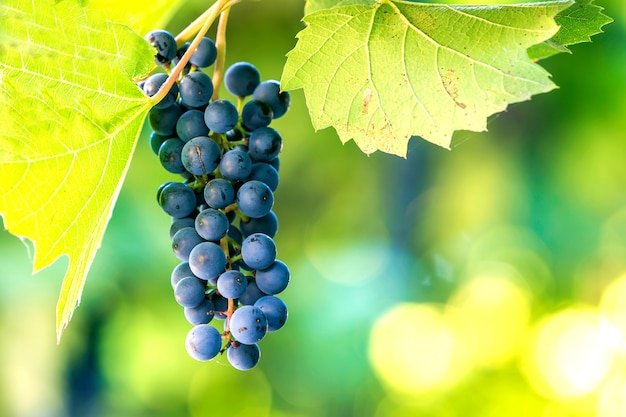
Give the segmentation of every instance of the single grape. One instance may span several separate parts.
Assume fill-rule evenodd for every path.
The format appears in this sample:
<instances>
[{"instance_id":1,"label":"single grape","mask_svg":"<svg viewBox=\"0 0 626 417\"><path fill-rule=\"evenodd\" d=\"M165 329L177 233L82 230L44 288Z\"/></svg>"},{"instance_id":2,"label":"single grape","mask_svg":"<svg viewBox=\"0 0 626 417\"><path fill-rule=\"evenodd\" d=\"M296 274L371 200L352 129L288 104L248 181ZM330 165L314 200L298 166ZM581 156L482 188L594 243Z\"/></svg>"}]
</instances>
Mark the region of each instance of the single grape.
<instances>
[{"instance_id":1,"label":"single grape","mask_svg":"<svg viewBox=\"0 0 626 417\"><path fill-rule=\"evenodd\" d=\"M177 258L184 262L188 261L191 250L198 244L205 240L195 231L197 230L193 227L184 227L176 232L172 238L172 249Z\"/></svg>"},{"instance_id":2,"label":"single grape","mask_svg":"<svg viewBox=\"0 0 626 417\"><path fill-rule=\"evenodd\" d=\"M230 270L223 273L218 277L217 284L217 290L224 298L236 299L240 297L245 291L247 284L247 279L240 271Z\"/></svg>"},{"instance_id":3,"label":"single grape","mask_svg":"<svg viewBox=\"0 0 626 417\"><path fill-rule=\"evenodd\" d=\"M275 260L277 252L275 243L271 237L261 233L256 233L247 237L242 243L241 254L244 261L249 267L257 270L269 268Z\"/></svg>"},{"instance_id":4,"label":"single grape","mask_svg":"<svg viewBox=\"0 0 626 417\"><path fill-rule=\"evenodd\" d=\"M252 166L252 162L248 154L240 150L235 149L225 152L219 164L221 174L228 180L235 181L246 179L250 174Z\"/></svg>"},{"instance_id":5,"label":"single grape","mask_svg":"<svg viewBox=\"0 0 626 417\"><path fill-rule=\"evenodd\" d=\"M214 241L216 242L226 235L230 224L225 214L213 208L209 208L201 211L197 216L195 220L195 229L201 237L209 241Z\"/></svg>"},{"instance_id":6,"label":"single grape","mask_svg":"<svg viewBox=\"0 0 626 417\"><path fill-rule=\"evenodd\" d=\"M243 133L238 129L234 129L226 132L226 136L227 140L231 142L235 141L239 141L243 139Z\"/></svg>"},{"instance_id":7,"label":"single grape","mask_svg":"<svg viewBox=\"0 0 626 417\"><path fill-rule=\"evenodd\" d=\"M189 266L188 262L182 262L176 266L173 270L171 274L171 283L173 290L177 283L183 278L191 276L195 276L191 270Z\"/></svg>"},{"instance_id":8,"label":"single grape","mask_svg":"<svg viewBox=\"0 0 626 417\"><path fill-rule=\"evenodd\" d=\"M274 119L281 117L286 113L290 105L290 93L287 91L280 91L280 85L278 81L274 80L268 80L259 84L254 91L253 95L253 99L262 101L268 104L272 110Z\"/></svg>"},{"instance_id":9,"label":"single grape","mask_svg":"<svg viewBox=\"0 0 626 417\"><path fill-rule=\"evenodd\" d=\"M278 157L276 157L269 161L267 161L267 163L273 166L276 170L278 173L280 166L280 157L276 156Z\"/></svg>"},{"instance_id":10,"label":"single grape","mask_svg":"<svg viewBox=\"0 0 626 417\"><path fill-rule=\"evenodd\" d=\"M228 310L228 299L223 297L217 293L213 293L210 298L214 305L214 318L221 320L225 320L226 318L225 312Z\"/></svg>"},{"instance_id":11,"label":"single grape","mask_svg":"<svg viewBox=\"0 0 626 417\"><path fill-rule=\"evenodd\" d=\"M267 319L262 311L258 308L251 305L244 305L235 310L230 319L230 330L234 339L241 343L249 345L259 342L264 337L267 332Z\"/></svg>"},{"instance_id":12,"label":"single grape","mask_svg":"<svg viewBox=\"0 0 626 417\"><path fill-rule=\"evenodd\" d=\"M159 149L159 159L163 168L169 172L179 174L184 172L185 170L181 157L181 153L185 144L179 138L171 138L166 140L165 140Z\"/></svg>"},{"instance_id":13,"label":"single grape","mask_svg":"<svg viewBox=\"0 0 626 417\"><path fill-rule=\"evenodd\" d=\"M196 204L196 197L194 191L188 186L182 183L172 182L166 185L158 195L158 200L159 204L166 213L175 218L181 218L189 216L194 211Z\"/></svg>"},{"instance_id":14,"label":"single grape","mask_svg":"<svg viewBox=\"0 0 626 417\"><path fill-rule=\"evenodd\" d=\"M263 162L267 162L277 157L281 150L282 146L282 138L278 132L272 128L268 127L263 127L251 132L249 140L248 147L250 155L254 161Z\"/></svg>"},{"instance_id":15,"label":"single grape","mask_svg":"<svg viewBox=\"0 0 626 417\"><path fill-rule=\"evenodd\" d=\"M277 188L279 184L279 175L276 169L271 165L267 163L261 162L257 162L252 165L250 174L246 180L256 180L260 181L264 183L274 192Z\"/></svg>"},{"instance_id":16,"label":"single grape","mask_svg":"<svg viewBox=\"0 0 626 417\"><path fill-rule=\"evenodd\" d=\"M207 183L204 189L204 198L207 204L211 207L217 209L225 208L225 207L234 202L235 195L232 185L229 181L219 178L221 179L213 179Z\"/></svg>"},{"instance_id":17,"label":"single grape","mask_svg":"<svg viewBox=\"0 0 626 417\"><path fill-rule=\"evenodd\" d=\"M217 277L225 270L226 262L226 258L224 253L220 246L211 242L202 242L193 248L189 256L189 264L192 271L197 277L205 280L209 280Z\"/></svg>"},{"instance_id":18,"label":"single grape","mask_svg":"<svg viewBox=\"0 0 626 417\"><path fill-rule=\"evenodd\" d=\"M181 151L181 163L187 171L195 175L200 176L210 174L218 165L220 161L221 150L218 144L210 138L205 136L202 136L194 138L183 144Z\"/></svg>"},{"instance_id":19,"label":"single grape","mask_svg":"<svg viewBox=\"0 0 626 417\"><path fill-rule=\"evenodd\" d=\"M198 110L189 110L182 114L178 120L176 126L176 132L179 138L184 142L188 142L190 139L201 136L208 136L209 130L204 121L204 115L202 111Z\"/></svg>"},{"instance_id":20,"label":"single grape","mask_svg":"<svg viewBox=\"0 0 626 417\"><path fill-rule=\"evenodd\" d=\"M213 302L209 298L205 298L199 306L193 307L184 307L184 314L188 322L194 325L204 324L208 324L212 319L214 315L214 306Z\"/></svg>"},{"instance_id":21,"label":"single grape","mask_svg":"<svg viewBox=\"0 0 626 417\"><path fill-rule=\"evenodd\" d=\"M259 289L267 294L272 295L280 293L287 287L290 280L290 273L288 268L281 260L275 260L269 268L262 270L257 270L255 276L256 283Z\"/></svg>"},{"instance_id":22,"label":"single grape","mask_svg":"<svg viewBox=\"0 0 626 417\"><path fill-rule=\"evenodd\" d=\"M181 102L185 105L194 108L202 107L208 103L213 93L213 86L211 78L206 74L200 71L195 71L184 76L180 83L179 91L180 89Z\"/></svg>"},{"instance_id":23,"label":"single grape","mask_svg":"<svg viewBox=\"0 0 626 417\"><path fill-rule=\"evenodd\" d=\"M191 217L186 217L182 218L172 218L172 222L170 226L170 232L169 230L170 238L172 238L175 234L176 232L185 227L195 227L195 219Z\"/></svg>"},{"instance_id":24,"label":"single grape","mask_svg":"<svg viewBox=\"0 0 626 417\"><path fill-rule=\"evenodd\" d=\"M262 233L267 235L273 238L276 234L278 230L278 220L276 215L271 209L270 212L264 216L259 218L249 218L247 222L242 221L240 224L240 229L243 235L246 237L254 233Z\"/></svg>"},{"instance_id":25,"label":"single grape","mask_svg":"<svg viewBox=\"0 0 626 417\"><path fill-rule=\"evenodd\" d=\"M209 38L205 37L200 41L198 46L190 58L190 63L198 67L203 68L211 66L215 61L217 57L217 49L215 44L213 40Z\"/></svg>"},{"instance_id":26,"label":"single grape","mask_svg":"<svg viewBox=\"0 0 626 417\"><path fill-rule=\"evenodd\" d=\"M266 296L267 294L261 291L256 284L254 280L249 281L243 294L239 297L239 301L244 305L253 305L256 301L262 297Z\"/></svg>"},{"instance_id":27,"label":"single grape","mask_svg":"<svg viewBox=\"0 0 626 417\"><path fill-rule=\"evenodd\" d=\"M169 136L175 134L177 122L182 113L182 110L179 105L175 104L164 108L159 108L153 107L149 113L149 122L152 129L154 131L158 134L164 136Z\"/></svg>"},{"instance_id":28,"label":"single grape","mask_svg":"<svg viewBox=\"0 0 626 417\"><path fill-rule=\"evenodd\" d=\"M252 180L244 183L238 190L236 200L239 208L244 215L254 218L262 217L269 213L272 207L274 200L273 193L267 185L257 180Z\"/></svg>"},{"instance_id":29,"label":"single grape","mask_svg":"<svg viewBox=\"0 0 626 417\"><path fill-rule=\"evenodd\" d=\"M224 83L228 91L235 96L244 97L251 95L260 83L260 74L257 68L252 64L245 62L237 62L229 67L226 71L224 77Z\"/></svg>"},{"instance_id":30,"label":"single grape","mask_svg":"<svg viewBox=\"0 0 626 417\"><path fill-rule=\"evenodd\" d=\"M146 79L143 86L143 90L146 95L150 97L154 96L165 82L167 81L168 75L164 73L158 73L152 75ZM170 89L167 94L155 107L158 108L165 108L175 104L179 93L178 86L175 82Z\"/></svg>"},{"instance_id":31,"label":"single grape","mask_svg":"<svg viewBox=\"0 0 626 417\"><path fill-rule=\"evenodd\" d=\"M172 34L164 30L153 30L146 35L145 38L150 44L156 48L157 52L155 56L155 62L159 65L167 64L176 56L177 48L176 40Z\"/></svg>"},{"instance_id":32,"label":"single grape","mask_svg":"<svg viewBox=\"0 0 626 417\"><path fill-rule=\"evenodd\" d=\"M200 361L207 361L212 359L220 352L222 345L222 337L218 330L213 326L206 324L199 324L190 330L187 335L185 343L188 354L193 358Z\"/></svg>"},{"instance_id":33,"label":"single grape","mask_svg":"<svg viewBox=\"0 0 626 417\"><path fill-rule=\"evenodd\" d=\"M158 155L159 149L163 142L168 139L168 138L169 137L160 135L153 131L152 131L150 135L149 141L151 149L157 155Z\"/></svg>"},{"instance_id":34,"label":"single grape","mask_svg":"<svg viewBox=\"0 0 626 417\"><path fill-rule=\"evenodd\" d=\"M260 360L260 348L256 343L249 345L238 343L232 343L227 350L227 358L229 362L235 369L243 371L253 369Z\"/></svg>"},{"instance_id":35,"label":"single grape","mask_svg":"<svg viewBox=\"0 0 626 417\"><path fill-rule=\"evenodd\" d=\"M252 131L267 126L272 122L273 114L271 107L267 104L261 101L255 100L251 100L245 104L242 110L242 122L245 130Z\"/></svg>"},{"instance_id":36,"label":"single grape","mask_svg":"<svg viewBox=\"0 0 626 417\"><path fill-rule=\"evenodd\" d=\"M185 277L177 283L174 289L174 295L177 303L184 307L196 307L200 305L205 298L206 282L192 276L188 277Z\"/></svg>"},{"instance_id":37,"label":"single grape","mask_svg":"<svg viewBox=\"0 0 626 417\"><path fill-rule=\"evenodd\" d=\"M239 117L236 106L231 101L221 99L220 100L216 100L210 103L205 110L204 115L204 121L210 130L216 133L225 133L233 129L237 124Z\"/></svg>"},{"instance_id":38,"label":"single grape","mask_svg":"<svg viewBox=\"0 0 626 417\"><path fill-rule=\"evenodd\" d=\"M288 315L287 305L280 298L273 296L265 296L258 299L254 304L254 306L262 310L267 319L269 332L276 331L283 327L286 322Z\"/></svg>"}]
</instances>

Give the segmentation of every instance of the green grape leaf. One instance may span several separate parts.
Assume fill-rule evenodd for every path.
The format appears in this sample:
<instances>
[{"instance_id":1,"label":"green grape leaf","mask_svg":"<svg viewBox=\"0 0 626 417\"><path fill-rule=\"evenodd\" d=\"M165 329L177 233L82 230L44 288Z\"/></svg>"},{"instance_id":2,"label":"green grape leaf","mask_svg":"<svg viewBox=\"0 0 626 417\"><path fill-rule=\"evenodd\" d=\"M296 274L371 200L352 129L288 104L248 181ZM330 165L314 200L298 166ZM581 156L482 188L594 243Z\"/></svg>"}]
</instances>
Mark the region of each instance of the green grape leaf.
<instances>
[{"instance_id":1,"label":"green grape leaf","mask_svg":"<svg viewBox=\"0 0 626 417\"><path fill-rule=\"evenodd\" d=\"M536 60L543 59L562 52L571 53L570 49L567 46L579 43L591 41L591 36L602 32L602 27L613 20L601 12L603 8L593 4L593 0L575 0L575 4L562 11L555 16L555 21L560 27L557 33L550 39L542 43L533 46L528 50L529 58Z\"/></svg>"},{"instance_id":2,"label":"green grape leaf","mask_svg":"<svg viewBox=\"0 0 626 417\"><path fill-rule=\"evenodd\" d=\"M185 1L186 0L150 0L148 5L146 1L110 0L89 0L87 4L90 10L96 10L102 13L107 19L118 22L122 22L138 33L143 35L151 30L163 28Z\"/></svg>"},{"instance_id":3,"label":"green grape leaf","mask_svg":"<svg viewBox=\"0 0 626 417\"><path fill-rule=\"evenodd\" d=\"M379 150L405 157L410 136L418 136L448 149L453 132L457 130L485 131L488 116L506 109L508 104L528 100L532 95L549 91L555 88L547 72L528 58L527 49L552 37L558 29L553 17L571 5L572 1L560 1L498 6L457 6L390 0L380 0L370 5L356 4L317 11L304 17L306 27L298 35L298 42L288 56L281 80L281 87L287 90L303 88L315 130L333 126L344 143L351 139L367 154Z\"/></svg>"},{"instance_id":4,"label":"green grape leaf","mask_svg":"<svg viewBox=\"0 0 626 417\"><path fill-rule=\"evenodd\" d=\"M126 173L139 133L151 104L132 79L144 75L154 66L151 48L144 40L126 27L109 22L87 13L77 0L5 0L0 7L0 178L0 213L9 232L32 241L34 248L33 271L42 270L63 255L69 256L69 266L63 282L57 306L57 338L61 336L79 302L86 276L102 238Z\"/></svg>"},{"instance_id":5,"label":"green grape leaf","mask_svg":"<svg viewBox=\"0 0 626 417\"><path fill-rule=\"evenodd\" d=\"M317 11L337 7L352 5L369 5L373 4L375 0L307 0L305 4L305 9L304 14L307 15Z\"/></svg>"}]
</instances>

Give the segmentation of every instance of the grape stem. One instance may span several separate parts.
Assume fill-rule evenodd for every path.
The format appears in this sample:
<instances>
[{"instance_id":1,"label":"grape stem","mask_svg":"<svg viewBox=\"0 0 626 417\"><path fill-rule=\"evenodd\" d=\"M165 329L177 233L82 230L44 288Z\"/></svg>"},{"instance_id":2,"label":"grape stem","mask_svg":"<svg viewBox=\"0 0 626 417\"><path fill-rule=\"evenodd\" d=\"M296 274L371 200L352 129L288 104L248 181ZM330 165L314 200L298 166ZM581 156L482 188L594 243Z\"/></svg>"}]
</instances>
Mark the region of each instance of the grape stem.
<instances>
[{"instance_id":1,"label":"grape stem","mask_svg":"<svg viewBox=\"0 0 626 417\"><path fill-rule=\"evenodd\" d=\"M155 105L161 101L168 93L187 64L191 56L197 48L204 36L220 14L227 9L240 0L218 0L211 7L176 37L177 42L191 36L191 33L198 31L188 49L169 75L165 83L160 88L158 92L150 98L150 102ZM196 28L202 24L199 30Z\"/></svg>"},{"instance_id":2,"label":"grape stem","mask_svg":"<svg viewBox=\"0 0 626 417\"><path fill-rule=\"evenodd\" d=\"M215 63L212 81L213 81L214 90L212 100L217 100L219 97L219 90L223 80L226 57L226 29L231 6L227 6L223 11L220 16L217 29L216 38L217 58Z\"/></svg>"}]
</instances>

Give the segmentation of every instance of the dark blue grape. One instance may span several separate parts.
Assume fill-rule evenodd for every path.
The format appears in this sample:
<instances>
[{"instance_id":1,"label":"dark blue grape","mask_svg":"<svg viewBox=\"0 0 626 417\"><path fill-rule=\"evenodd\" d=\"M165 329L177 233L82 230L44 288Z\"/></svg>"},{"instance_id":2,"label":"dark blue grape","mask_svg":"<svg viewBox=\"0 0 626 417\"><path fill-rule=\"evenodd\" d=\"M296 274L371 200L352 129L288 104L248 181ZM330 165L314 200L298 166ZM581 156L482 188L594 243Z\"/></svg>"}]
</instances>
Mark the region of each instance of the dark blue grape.
<instances>
[{"instance_id":1,"label":"dark blue grape","mask_svg":"<svg viewBox=\"0 0 626 417\"><path fill-rule=\"evenodd\" d=\"M186 217L182 218L173 218L170 227L169 235L170 233L170 238L172 238L176 232L185 227L195 227L195 219L191 217Z\"/></svg>"},{"instance_id":2,"label":"dark blue grape","mask_svg":"<svg viewBox=\"0 0 626 417\"><path fill-rule=\"evenodd\" d=\"M256 343L249 345L238 343L232 343L227 350L227 358L229 362L235 369L243 371L250 370L256 366L260 359L260 349Z\"/></svg>"},{"instance_id":3,"label":"dark blue grape","mask_svg":"<svg viewBox=\"0 0 626 417\"><path fill-rule=\"evenodd\" d=\"M165 186L159 194L158 203L166 213L175 218L181 218L189 216L194 211L196 204L196 197L193 189L184 184L175 182L171 182Z\"/></svg>"},{"instance_id":4,"label":"dark blue grape","mask_svg":"<svg viewBox=\"0 0 626 417\"><path fill-rule=\"evenodd\" d=\"M165 108L159 108L153 107L149 113L149 122L152 129L154 131L158 134L164 136L169 136L175 134L177 122L182 113L182 109L176 104Z\"/></svg>"},{"instance_id":5,"label":"dark blue grape","mask_svg":"<svg viewBox=\"0 0 626 417\"><path fill-rule=\"evenodd\" d=\"M201 304L204 299L205 299L206 283L196 277L190 276L181 279L176 285L174 289L174 295L177 303L184 307L196 307Z\"/></svg>"},{"instance_id":6,"label":"dark blue grape","mask_svg":"<svg viewBox=\"0 0 626 417\"><path fill-rule=\"evenodd\" d=\"M211 78L201 71L196 71L188 74L181 80L179 89L182 103L193 108L201 107L209 103L209 101L213 93L213 86Z\"/></svg>"},{"instance_id":7,"label":"dark blue grape","mask_svg":"<svg viewBox=\"0 0 626 417\"><path fill-rule=\"evenodd\" d=\"M253 305L256 301L262 297L266 296L267 294L261 291L256 284L254 280L248 282L248 283L244 292L239 298L239 301L244 305Z\"/></svg>"},{"instance_id":8,"label":"dark blue grape","mask_svg":"<svg viewBox=\"0 0 626 417\"><path fill-rule=\"evenodd\" d=\"M214 315L214 305L210 299L205 298L201 304L195 307L184 307L184 314L189 323L195 325L204 324L208 324L212 319Z\"/></svg>"},{"instance_id":9,"label":"dark blue grape","mask_svg":"<svg viewBox=\"0 0 626 417\"><path fill-rule=\"evenodd\" d=\"M154 96L165 82L167 81L168 75L163 73L158 73L150 76L145 82L143 86L143 90L146 95L150 97ZM165 108L171 106L175 104L179 93L178 86L175 82L167 94L155 107L158 108Z\"/></svg>"},{"instance_id":10,"label":"dark blue grape","mask_svg":"<svg viewBox=\"0 0 626 417\"><path fill-rule=\"evenodd\" d=\"M226 71L224 77L224 83L228 91L235 96L243 97L251 95L260 83L260 74L257 68L252 64L245 62L237 62L229 67Z\"/></svg>"},{"instance_id":11,"label":"dark blue grape","mask_svg":"<svg viewBox=\"0 0 626 417\"><path fill-rule=\"evenodd\" d=\"M277 188L279 184L279 175L274 167L267 163L261 162L256 163L252 164L251 172L247 179L248 180L256 180L260 181L264 183L274 192Z\"/></svg>"},{"instance_id":12,"label":"dark blue grape","mask_svg":"<svg viewBox=\"0 0 626 417\"><path fill-rule=\"evenodd\" d=\"M191 276L195 276L191 270L189 266L188 262L182 262L175 267L172 272L171 277L171 282L172 288L175 288L176 284L183 278Z\"/></svg>"},{"instance_id":13,"label":"dark blue grape","mask_svg":"<svg viewBox=\"0 0 626 417\"><path fill-rule=\"evenodd\" d=\"M150 44L156 48L157 52L155 55L155 62L159 65L167 64L176 56L177 48L176 40L172 34L163 30L155 30L148 33L145 38Z\"/></svg>"},{"instance_id":14,"label":"dark blue grape","mask_svg":"<svg viewBox=\"0 0 626 417\"><path fill-rule=\"evenodd\" d=\"M210 298L214 305L214 318L221 320L225 320L226 318L225 312L228 310L228 300L215 292L211 296Z\"/></svg>"},{"instance_id":15,"label":"dark blue grape","mask_svg":"<svg viewBox=\"0 0 626 417\"><path fill-rule=\"evenodd\" d=\"M273 193L267 185L259 181L252 180L244 183L239 189L237 193L236 201L241 212L248 217L257 218L265 216L271 210L274 200Z\"/></svg>"},{"instance_id":16,"label":"dark blue grape","mask_svg":"<svg viewBox=\"0 0 626 417\"><path fill-rule=\"evenodd\" d=\"M241 343L250 345L258 342L264 337L267 332L267 320L264 314L259 308L249 305L245 305L238 308L232 315L230 321L230 330L234 339Z\"/></svg>"},{"instance_id":17,"label":"dark blue grape","mask_svg":"<svg viewBox=\"0 0 626 417\"><path fill-rule=\"evenodd\" d=\"M271 127L264 127L253 131L250 135L248 146L248 152L254 161L263 162L267 162L277 157L281 150L282 146L282 139L279 133Z\"/></svg>"},{"instance_id":18,"label":"dark blue grape","mask_svg":"<svg viewBox=\"0 0 626 417\"><path fill-rule=\"evenodd\" d=\"M177 258L185 262L189 260L189 255L192 249L198 244L205 240L195 231L197 230L193 227L184 227L175 233L172 239L172 249Z\"/></svg>"},{"instance_id":19,"label":"dark blue grape","mask_svg":"<svg viewBox=\"0 0 626 417\"><path fill-rule=\"evenodd\" d=\"M210 174L218 165L220 161L221 150L218 144L210 138L205 136L200 136L192 139L185 143L181 151L181 160L182 164L186 170L195 175L200 176Z\"/></svg>"},{"instance_id":20,"label":"dark blue grape","mask_svg":"<svg viewBox=\"0 0 626 417\"><path fill-rule=\"evenodd\" d=\"M204 121L210 130L214 132L223 134L233 129L237 125L239 116L236 106L231 102L227 100L215 100L208 105L204 113Z\"/></svg>"},{"instance_id":21,"label":"dark blue grape","mask_svg":"<svg viewBox=\"0 0 626 417\"><path fill-rule=\"evenodd\" d=\"M280 85L278 81L274 80L269 80L263 82L256 87L253 94L253 98L267 103L272 108L274 119L281 117L286 113L290 105L290 93L287 91L280 91Z\"/></svg>"},{"instance_id":22,"label":"dark blue grape","mask_svg":"<svg viewBox=\"0 0 626 417\"><path fill-rule=\"evenodd\" d=\"M290 278L290 273L288 268L281 260L276 260L269 268L262 270L257 270L255 277L258 288L262 291L270 295L278 294L284 290L288 285Z\"/></svg>"},{"instance_id":23,"label":"dark blue grape","mask_svg":"<svg viewBox=\"0 0 626 417\"><path fill-rule=\"evenodd\" d=\"M240 223L240 229L243 235L246 237L254 233L262 233L267 235L273 238L276 234L278 230L278 220L276 214L270 210L270 212L264 216L259 218L252 218L248 219L248 221Z\"/></svg>"},{"instance_id":24,"label":"dark blue grape","mask_svg":"<svg viewBox=\"0 0 626 417\"><path fill-rule=\"evenodd\" d=\"M193 358L199 361L207 361L212 359L218 354L221 349L222 341L221 335L215 327L207 324L201 324L192 328L187 335L185 344L188 354Z\"/></svg>"},{"instance_id":25,"label":"dark blue grape","mask_svg":"<svg viewBox=\"0 0 626 417\"><path fill-rule=\"evenodd\" d=\"M203 68L211 66L215 61L217 57L217 49L215 44L213 40L209 38L205 37L200 41L198 46L190 58L190 63L198 67Z\"/></svg>"},{"instance_id":26,"label":"dark blue grape","mask_svg":"<svg viewBox=\"0 0 626 417\"><path fill-rule=\"evenodd\" d=\"M243 180L249 176L252 166L252 162L248 154L240 150L233 149L227 152L223 155L219 165L221 174L228 180L234 181Z\"/></svg>"},{"instance_id":27,"label":"dark blue grape","mask_svg":"<svg viewBox=\"0 0 626 417\"><path fill-rule=\"evenodd\" d=\"M245 291L247 284L247 279L240 271L230 270L223 273L218 277L217 284L217 290L224 298L236 299L240 297Z\"/></svg>"},{"instance_id":28,"label":"dark blue grape","mask_svg":"<svg viewBox=\"0 0 626 417\"><path fill-rule=\"evenodd\" d=\"M273 113L271 107L266 103L256 100L252 100L245 104L242 110L242 121L244 128L248 131L253 131L262 127L268 126L271 122L273 117Z\"/></svg>"},{"instance_id":29,"label":"dark blue grape","mask_svg":"<svg viewBox=\"0 0 626 417\"><path fill-rule=\"evenodd\" d=\"M201 211L197 216L195 220L195 229L201 237L209 241L219 241L222 237L226 236L229 226L229 222L225 214L213 208L209 208Z\"/></svg>"},{"instance_id":30,"label":"dark blue grape","mask_svg":"<svg viewBox=\"0 0 626 417\"><path fill-rule=\"evenodd\" d=\"M286 304L281 299L274 296L265 296L258 299L254 304L254 306L262 310L267 319L268 325L268 331L270 332L278 330L283 327L286 322L288 316L288 312Z\"/></svg>"},{"instance_id":31,"label":"dark blue grape","mask_svg":"<svg viewBox=\"0 0 626 417\"><path fill-rule=\"evenodd\" d=\"M231 183L224 179L213 179L207 183L204 189L204 198L207 204L211 207L217 209L225 208L225 207L234 202L235 194Z\"/></svg>"},{"instance_id":32,"label":"dark blue grape","mask_svg":"<svg viewBox=\"0 0 626 417\"><path fill-rule=\"evenodd\" d=\"M231 142L235 141L239 141L243 139L243 133L238 129L234 129L227 132L226 131L226 136L227 140Z\"/></svg>"},{"instance_id":33,"label":"dark blue grape","mask_svg":"<svg viewBox=\"0 0 626 417\"><path fill-rule=\"evenodd\" d=\"M179 174L184 172L185 170L181 157L181 153L185 144L179 138L171 138L164 141L159 150L158 156L163 168L169 172Z\"/></svg>"},{"instance_id":34,"label":"dark blue grape","mask_svg":"<svg viewBox=\"0 0 626 417\"><path fill-rule=\"evenodd\" d=\"M204 121L204 115L202 111L198 110L189 110L182 114L178 120L176 126L176 132L179 138L184 142L186 142L193 138L201 136L208 136L209 130Z\"/></svg>"},{"instance_id":35,"label":"dark blue grape","mask_svg":"<svg viewBox=\"0 0 626 417\"><path fill-rule=\"evenodd\" d=\"M265 269L271 266L276 258L276 246L272 238L262 233L254 233L246 238L242 243L241 254L244 261L247 265L253 269Z\"/></svg>"},{"instance_id":36,"label":"dark blue grape","mask_svg":"<svg viewBox=\"0 0 626 417\"><path fill-rule=\"evenodd\" d=\"M150 136L149 140L150 146L153 152L157 155L158 155L159 149L163 142L168 139L168 138L169 137L160 135L153 131Z\"/></svg>"},{"instance_id":37,"label":"dark blue grape","mask_svg":"<svg viewBox=\"0 0 626 417\"><path fill-rule=\"evenodd\" d=\"M220 246L211 242L203 242L194 247L189 256L189 264L192 271L197 277L205 280L209 280L217 277L225 270L226 262L226 257Z\"/></svg>"}]
</instances>

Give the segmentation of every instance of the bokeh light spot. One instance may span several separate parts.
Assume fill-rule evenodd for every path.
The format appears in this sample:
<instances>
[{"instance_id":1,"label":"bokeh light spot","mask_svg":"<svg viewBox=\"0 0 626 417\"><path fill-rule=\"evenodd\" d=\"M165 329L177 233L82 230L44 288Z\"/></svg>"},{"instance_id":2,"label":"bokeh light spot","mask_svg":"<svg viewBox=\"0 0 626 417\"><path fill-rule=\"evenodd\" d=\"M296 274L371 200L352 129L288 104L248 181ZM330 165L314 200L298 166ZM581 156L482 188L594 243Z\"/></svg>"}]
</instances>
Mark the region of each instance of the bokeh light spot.
<instances>
[{"instance_id":1,"label":"bokeh light spot","mask_svg":"<svg viewBox=\"0 0 626 417\"><path fill-rule=\"evenodd\" d=\"M397 306L382 316L374 325L370 336L369 353L370 361L377 375L387 387L401 394L413 394L450 387L459 379L461 370L466 368L458 363L460 358L454 348L459 347L452 326L446 321L442 305L405 303Z\"/></svg>"},{"instance_id":2,"label":"bokeh light spot","mask_svg":"<svg viewBox=\"0 0 626 417\"><path fill-rule=\"evenodd\" d=\"M538 392L551 398L570 398L586 396L596 390L605 379L614 363L613 334L606 331L606 326L594 311L579 309L568 309L546 319L539 324L527 358L526 369L530 381Z\"/></svg>"}]
</instances>

